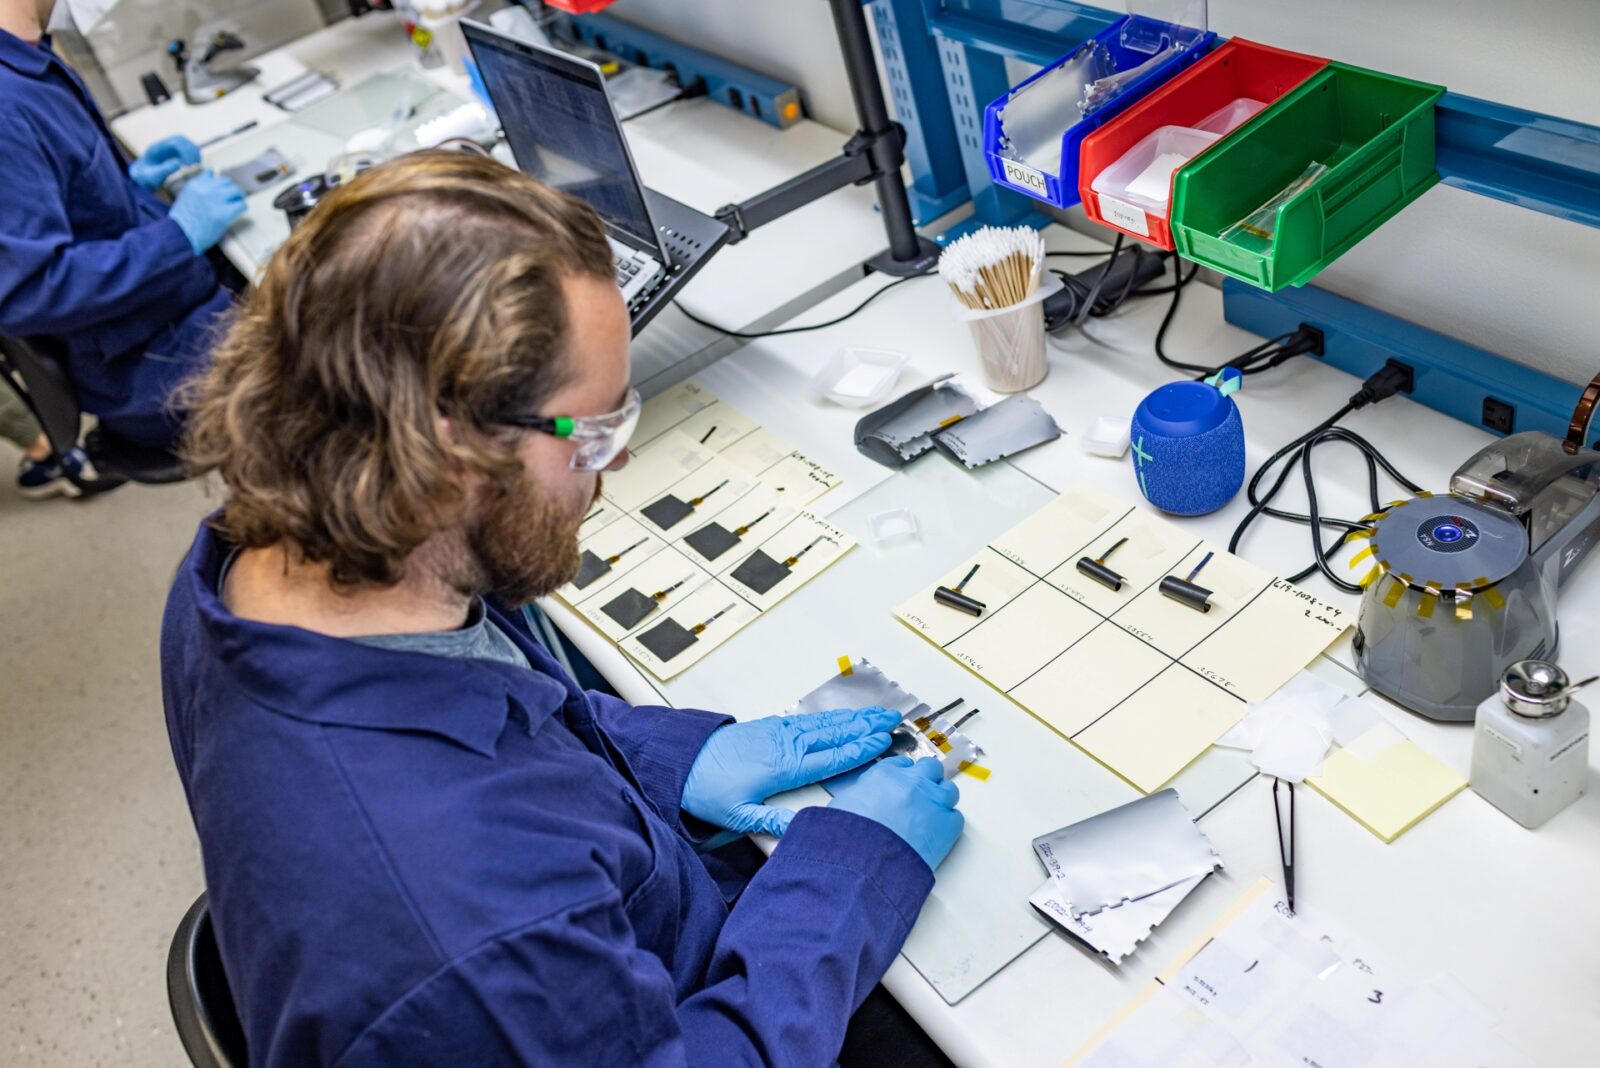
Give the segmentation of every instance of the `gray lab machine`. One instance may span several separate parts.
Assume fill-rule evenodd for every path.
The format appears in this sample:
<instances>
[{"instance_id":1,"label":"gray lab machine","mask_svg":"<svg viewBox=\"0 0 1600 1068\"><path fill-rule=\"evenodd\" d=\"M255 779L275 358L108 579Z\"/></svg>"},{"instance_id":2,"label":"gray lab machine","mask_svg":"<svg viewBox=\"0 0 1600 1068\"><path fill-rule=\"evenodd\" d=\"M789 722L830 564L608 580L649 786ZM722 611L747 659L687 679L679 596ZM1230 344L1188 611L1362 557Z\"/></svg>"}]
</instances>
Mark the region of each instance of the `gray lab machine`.
<instances>
[{"instance_id":1,"label":"gray lab machine","mask_svg":"<svg viewBox=\"0 0 1600 1068\"><path fill-rule=\"evenodd\" d=\"M1511 664L1526 659L1553 659L1557 644L1556 596L1600 536L1600 452L1581 447L1569 453L1561 440L1537 431L1511 435L1478 452L1453 474L1448 495L1422 495L1394 506L1378 517L1370 540L1372 569L1365 587L1354 646L1357 669L1373 689L1430 719L1468 722Z\"/></svg>"}]
</instances>

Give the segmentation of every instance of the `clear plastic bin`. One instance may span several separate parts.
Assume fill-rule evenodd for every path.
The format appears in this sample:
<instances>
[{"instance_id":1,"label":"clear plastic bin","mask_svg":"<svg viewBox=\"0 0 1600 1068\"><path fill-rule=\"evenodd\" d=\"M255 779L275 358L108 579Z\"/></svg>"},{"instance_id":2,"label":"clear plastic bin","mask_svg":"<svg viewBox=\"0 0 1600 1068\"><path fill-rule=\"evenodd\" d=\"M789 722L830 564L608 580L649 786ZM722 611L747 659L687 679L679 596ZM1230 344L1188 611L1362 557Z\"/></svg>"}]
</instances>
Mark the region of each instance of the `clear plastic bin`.
<instances>
[{"instance_id":1,"label":"clear plastic bin","mask_svg":"<svg viewBox=\"0 0 1600 1068\"><path fill-rule=\"evenodd\" d=\"M1091 189L1102 198L1111 197L1119 204L1131 204L1150 214L1167 216L1172 176L1176 170L1220 138L1221 134L1181 126L1162 126L1149 135L1132 150L1094 179ZM1124 224L1131 227L1144 225L1142 221L1131 215ZM1108 207L1101 199L1102 212Z\"/></svg>"}]
</instances>

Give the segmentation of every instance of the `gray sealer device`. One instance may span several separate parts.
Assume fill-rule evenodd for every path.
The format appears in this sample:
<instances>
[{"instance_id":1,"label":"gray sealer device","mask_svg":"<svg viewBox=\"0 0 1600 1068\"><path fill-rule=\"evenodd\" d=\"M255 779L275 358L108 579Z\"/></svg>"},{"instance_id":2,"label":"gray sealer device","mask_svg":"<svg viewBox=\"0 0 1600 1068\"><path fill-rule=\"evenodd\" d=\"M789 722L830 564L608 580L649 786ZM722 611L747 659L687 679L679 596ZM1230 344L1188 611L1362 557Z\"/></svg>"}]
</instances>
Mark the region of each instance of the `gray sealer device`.
<instances>
[{"instance_id":1,"label":"gray sealer device","mask_svg":"<svg viewBox=\"0 0 1600 1068\"><path fill-rule=\"evenodd\" d=\"M1429 719L1472 722L1480 703L1493 694L1507 669L1519 661L1554 658L1558 642L1556 596L1600 538L1600 452L1567 446L1553 436L1535 431L1510 435L1475 454L1452 476L1449 495L1423 494L1367 518L1375 523L1367 541L1351 558L1351 567L1368 566L1353 653L1360 673L1372 688Z\"/></svg>"}]
</instances>

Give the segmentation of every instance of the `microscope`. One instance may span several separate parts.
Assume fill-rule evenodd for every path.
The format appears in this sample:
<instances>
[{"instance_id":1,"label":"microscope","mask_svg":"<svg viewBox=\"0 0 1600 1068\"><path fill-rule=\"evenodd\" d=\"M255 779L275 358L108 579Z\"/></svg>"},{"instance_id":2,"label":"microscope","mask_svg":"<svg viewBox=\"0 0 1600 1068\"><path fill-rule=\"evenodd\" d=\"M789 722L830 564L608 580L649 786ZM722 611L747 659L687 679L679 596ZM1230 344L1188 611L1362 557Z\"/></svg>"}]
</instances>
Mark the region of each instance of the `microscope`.
<instances>
[{"instance_id":1,"label":"microscope","mask_svg":"<svg viewBox=\"0 0 1600 1068\"><path fill-rule=\"evenodd\" d=\"M173 40L167 48L181 75L186 101L193 106L217 100L259 77L260 69L249 66L238 66L215 70L210 65L222 54L245 49L245 43L235 32L220 28L211 32L203 51L191 51L182 39Z\"/></svg>"}]
</instances>

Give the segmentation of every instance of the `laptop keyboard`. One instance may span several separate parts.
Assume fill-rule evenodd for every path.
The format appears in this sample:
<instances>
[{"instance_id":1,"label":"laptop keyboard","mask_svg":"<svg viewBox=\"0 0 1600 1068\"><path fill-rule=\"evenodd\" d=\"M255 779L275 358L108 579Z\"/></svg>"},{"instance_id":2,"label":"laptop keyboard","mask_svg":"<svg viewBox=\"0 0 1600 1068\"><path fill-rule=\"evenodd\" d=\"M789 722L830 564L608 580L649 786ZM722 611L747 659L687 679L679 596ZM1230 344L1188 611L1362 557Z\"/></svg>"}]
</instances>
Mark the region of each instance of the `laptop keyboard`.
<instances>
[{"instance_id":1,"label":"laptop keyboard","mask_svg":"<svg viewBox=\"0 0 1600 1068\"><path fill-rule=\"evenodd\" d=\"M640 271L640 264L631 258L625 258L617 255L614 259L618 287L626 288L628 284Z\"/></svg>"},{"instance_id":2,"label":"laptop keyboard","mask_svg":"<svg viewBox=\"0 0 1600 1068\"><path fill-rule=\"evenodd\" d=\"M666 273L660 264L653 259L647 259L613 242L614 264L617 283L631 310L635 308L652 292L656 289Z\"/></svg>"}]
</instances>

